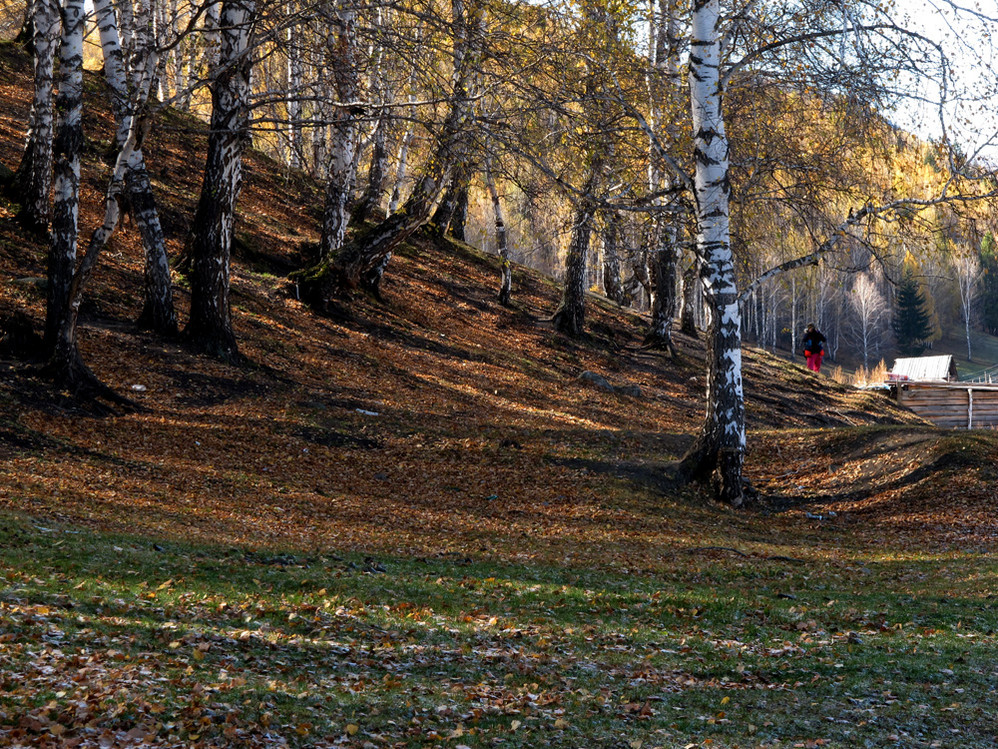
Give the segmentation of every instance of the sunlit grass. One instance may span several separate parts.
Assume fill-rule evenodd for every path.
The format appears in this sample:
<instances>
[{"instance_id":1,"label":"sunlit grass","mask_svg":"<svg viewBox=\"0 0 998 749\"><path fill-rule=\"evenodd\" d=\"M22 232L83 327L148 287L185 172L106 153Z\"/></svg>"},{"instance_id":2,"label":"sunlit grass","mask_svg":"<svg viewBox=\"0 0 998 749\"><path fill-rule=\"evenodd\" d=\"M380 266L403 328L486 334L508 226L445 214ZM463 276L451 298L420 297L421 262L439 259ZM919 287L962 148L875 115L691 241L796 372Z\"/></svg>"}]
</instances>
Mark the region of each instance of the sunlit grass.
<instances>
[{"instance_id":1,"label":"sunlit grass","mask_svg":"<svg viewBox=\"0 0 998 749\"><path fill-rule=\"evenodd\" d=\"M815 746L989 746L994 734L998 613L985 604L998 572L991 559L977 555L880 552L802 564L708 551L677 556L659 569L628 573L597 568L422 558L346 556L195 546L92 534L7 516L0 532L0 659L2 674L0 736L72 736L85 729L73 717L80 701L97 706L86 715L107 731L143 732L149 742L196 741L261 745L278 740L301 746L616 746L778 746L810 741Z\"/></svg>"}]
</instances>

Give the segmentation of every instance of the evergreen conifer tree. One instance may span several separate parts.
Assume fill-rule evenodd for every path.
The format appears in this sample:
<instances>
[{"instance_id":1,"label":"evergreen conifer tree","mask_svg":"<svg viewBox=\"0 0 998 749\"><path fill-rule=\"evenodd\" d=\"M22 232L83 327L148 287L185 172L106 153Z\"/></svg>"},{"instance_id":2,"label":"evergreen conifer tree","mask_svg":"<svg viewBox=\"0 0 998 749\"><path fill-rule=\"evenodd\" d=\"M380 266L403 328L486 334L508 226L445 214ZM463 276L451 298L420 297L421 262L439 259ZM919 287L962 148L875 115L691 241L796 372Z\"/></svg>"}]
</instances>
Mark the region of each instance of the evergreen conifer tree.
<instances>
[{"instance_id":1,"label":"evergreen conifer tree","mask_svg":"<svg viewBox=\"0 0 998 749\"><path fill-rule=\"evenodd\" d=\"M895 313L893 328L900 353L905 356L918 356L922 354L933 331L929 314L926 307L926 301L919 283L910 269L906 267L895 296Z\"/></svg>"},{"instance_id":2,"label":"evergreen conifer tree","mask_svg":"<svg viewBox=\"0 0 998 749\"><path fill-rule=\"evenodd\" d=\"M982 240L979 254L982 274L979 300L984 332L993 335L998 335L998 245L993 234L988 232Z\"/></svg>"}]
</instances>

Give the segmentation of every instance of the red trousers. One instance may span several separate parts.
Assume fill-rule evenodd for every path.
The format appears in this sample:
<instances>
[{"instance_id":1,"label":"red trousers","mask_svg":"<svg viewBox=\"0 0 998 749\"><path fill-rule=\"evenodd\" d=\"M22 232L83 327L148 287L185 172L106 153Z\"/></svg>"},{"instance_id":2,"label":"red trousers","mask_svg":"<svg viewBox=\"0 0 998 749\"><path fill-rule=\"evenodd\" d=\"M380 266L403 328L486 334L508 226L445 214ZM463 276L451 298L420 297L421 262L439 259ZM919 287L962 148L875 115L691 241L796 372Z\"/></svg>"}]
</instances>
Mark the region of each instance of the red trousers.
<instances>
[{"instance_id":1,"label":"red trousers","mask_svg":"<svg viewBox=\"0 0 998 749\"><path fill-rule=\"evenodd\" d=\"M816 352L805 351L808 369L809 369L815 372L820 372L821 365L823 357L823 352L819 350Z\"/></svg>"}]
</instances>

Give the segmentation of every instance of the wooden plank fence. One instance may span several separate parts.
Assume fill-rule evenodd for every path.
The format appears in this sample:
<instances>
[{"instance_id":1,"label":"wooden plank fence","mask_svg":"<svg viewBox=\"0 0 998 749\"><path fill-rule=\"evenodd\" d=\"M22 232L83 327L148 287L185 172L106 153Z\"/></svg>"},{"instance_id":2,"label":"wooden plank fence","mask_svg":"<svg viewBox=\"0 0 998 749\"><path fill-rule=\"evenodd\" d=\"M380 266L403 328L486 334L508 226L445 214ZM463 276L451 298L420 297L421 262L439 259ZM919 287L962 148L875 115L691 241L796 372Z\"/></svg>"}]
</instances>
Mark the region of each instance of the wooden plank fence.
<instances>
[{"instance_id":1,"label":"wooden plank fence","mask_svg":"<svg viewBox=\"0 0 998 749\"><path fill-rule=\"evenodd\" d=\"M939 426L951 428L998 428L998 384L959 382L906 382L897 384L897 401L923 418Z\"/></svg>"}]
</instances>

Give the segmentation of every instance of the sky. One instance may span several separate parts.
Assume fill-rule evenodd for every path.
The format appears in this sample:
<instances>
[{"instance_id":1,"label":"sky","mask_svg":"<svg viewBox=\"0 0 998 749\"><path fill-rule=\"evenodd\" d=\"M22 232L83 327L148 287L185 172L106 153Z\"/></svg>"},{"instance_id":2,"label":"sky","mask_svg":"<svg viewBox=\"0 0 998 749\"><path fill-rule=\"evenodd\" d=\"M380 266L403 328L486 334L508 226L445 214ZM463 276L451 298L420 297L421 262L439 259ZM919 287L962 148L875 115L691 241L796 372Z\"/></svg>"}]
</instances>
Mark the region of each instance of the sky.
<instances>
[{"instance_id":1,"label":"sky","mask_svg":"<svg viewBox=\"0 0 998 749\"><path fill-rule=\"evenodd\" d=\"M908 19L906 26L939 43L949 59L953 76L948 94L951 103L944 109L947 135L969 156L975 155L998 166L998 79L995 41L989 34L998 29L998 16L998 0L953 0L966 8L974 8L976 12L957 12L949 0L896 0L896 9ZM938 108L909 101L900 103L895 111L895 123L924 137L941 138L943 131ZM927 99L939 100L939 88L911 81Z\"/></svg>"}]
</instances>

